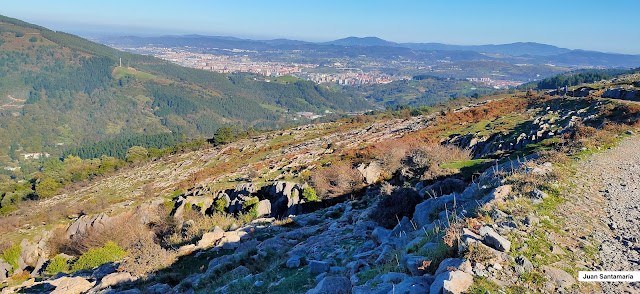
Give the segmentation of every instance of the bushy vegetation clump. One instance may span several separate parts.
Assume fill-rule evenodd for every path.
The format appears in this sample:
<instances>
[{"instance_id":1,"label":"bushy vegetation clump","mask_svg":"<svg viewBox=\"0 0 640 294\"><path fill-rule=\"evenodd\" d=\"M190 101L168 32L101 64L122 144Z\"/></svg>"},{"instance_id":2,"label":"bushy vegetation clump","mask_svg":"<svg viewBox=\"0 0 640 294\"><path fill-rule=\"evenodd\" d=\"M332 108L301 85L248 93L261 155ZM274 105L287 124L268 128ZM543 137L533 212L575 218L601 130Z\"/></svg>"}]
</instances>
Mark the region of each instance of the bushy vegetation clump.
<instances>
[{"instance_id":1,"label":"bushy vegetation clump","mask_svg":"<svg viewBox=\"0 0 640 294\"><path fill-rule=\"evenodd\" d=\"M103 264L110 262L117 261L125 257L126 253L123 249L112 241L108 241L103 247L99 248L94 248L90 249L84 254L79 257L73 264L71 268L72 271L78 271L88 269L92 269Z\"/></svg>"},{"instance_id":2,"label":"bushy vegetation clump","mask_svg":"<svg viewBox=\"0 0 640 294\"><path fill-rule=\"evenodd\" d=\"M304 200L308 202L312 202L319 201L318 197L315 191L312 187L305 187L303 190L302 196Z\"/></svg>"},{"instance_id":3,"label":"bushy vegetation clump","mask_svg":"<svg viewBox=\"0 0 640 294\"><path fill-rule=\"evenodd\" d=\"M0 255L1 259L8 263L11 267L11 272L13 272L19 268L19 264L20 254L22 249L20 245L13 245L2 253L2 255Z\"/></svg>"},{"instance_id":4,"label":"bushy vegetation clump","mask_svg":"<svg viewBox=\"0 0 640 294\"><path fill-rule=\"evenodd\" d=\"M399 221L406 216L410 218L412 217L415 210L415 206L423 200L413 188L397 188L389 195L382 195L380 200L376 205L371 215L372 219L381 226L390 229L396 226Z\"/></svg>"},{"instance_id":5,"label":"bushy vegetation clump","mask_svg":"<svg viewBox=\"0 0 640 294\"><path fill-rule=\"evenodd\" d=\"M54 275L60 272L67 272L69 269L69 265L67 261L68 260L64 258L59 255L56 256L50 260L47 266L44 271L45 273L50 275Z\"/></svg>"},{"instance_id":6,"label":"bushy vegetation clump","mask_svg":"<svg viewBox=\"0 0 640 294\"><path fill-rule=\"evenodd\" d=\"M335 197L353 192L362 182L362 177L356 169L352 167L350 163L341 161L319 169L312 175L311 181L317 192L321 197L326 198Z\"/></svg>"}]
</instances>

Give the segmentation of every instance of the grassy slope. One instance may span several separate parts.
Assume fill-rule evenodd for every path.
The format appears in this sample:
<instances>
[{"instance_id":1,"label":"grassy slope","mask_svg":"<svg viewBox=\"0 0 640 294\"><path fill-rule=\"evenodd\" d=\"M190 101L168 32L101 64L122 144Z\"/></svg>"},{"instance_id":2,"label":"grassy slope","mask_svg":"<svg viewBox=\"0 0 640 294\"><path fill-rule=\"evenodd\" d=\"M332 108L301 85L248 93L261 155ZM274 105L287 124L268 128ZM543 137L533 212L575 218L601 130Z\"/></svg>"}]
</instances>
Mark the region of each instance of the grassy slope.
<instances>
[{"instance_id":1,"label":"grassy slope","mask_svg":"<svg viewBox=\"0 0 640 294\"><path fill-rule=\"evenodd\" d=\"M55 151L52 146L61 143L76 145L86 141L104 140L125 133L156 133L170 131L179 131L190 136L211 136L219 126L229 124L250 125L269 128L290 125L290 119L280 109L320 112L326 109L345 111L363 110L371 107L363 99L351 97L305 81L287 80L287 83L271 83L240 75L231 77L216 73L184 68L155 58L122 52L72 35L54 31L0 15L0 75L3 79L0 83L0 132L7 140L0 141L0 155L7 155L11 146L20 152ZM126 67L117 67L120 59Z\"/></svg>"}]
</instances>

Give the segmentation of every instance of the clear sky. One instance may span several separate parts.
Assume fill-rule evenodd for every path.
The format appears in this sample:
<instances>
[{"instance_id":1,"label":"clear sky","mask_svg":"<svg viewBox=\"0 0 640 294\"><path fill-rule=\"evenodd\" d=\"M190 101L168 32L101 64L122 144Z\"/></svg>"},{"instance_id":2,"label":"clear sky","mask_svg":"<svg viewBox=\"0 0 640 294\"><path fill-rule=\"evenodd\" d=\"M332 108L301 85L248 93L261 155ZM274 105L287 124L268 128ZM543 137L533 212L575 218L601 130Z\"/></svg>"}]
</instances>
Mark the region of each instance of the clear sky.
<instances>
[{"instance_id":1,"label":"clear sky","mask_svg":"<svg viewBox=\"0 0 640 294\"><path fill-rule=\"evenodd\" d=\"M323 0L319 1L297 0L229 0L225 1L183 0L118 0L104 1L82 0L4 0L0 7L1 14L52 28L82 35L103 34L129 35L196 34L221 35L260 39L275 38L286 38L310 41L325 41L351 36L375 36L395 42L436 42L452 44L497 44L524 41L544 43L572 49L581 49L623 53L640 54L640 26L638 15L640 11L640 1L632 0L581 0L537 0L533 1L511 0L506 1L483 0L448 1L408 0L383 1L377 0Z\"/></svg>"}]
</instances>

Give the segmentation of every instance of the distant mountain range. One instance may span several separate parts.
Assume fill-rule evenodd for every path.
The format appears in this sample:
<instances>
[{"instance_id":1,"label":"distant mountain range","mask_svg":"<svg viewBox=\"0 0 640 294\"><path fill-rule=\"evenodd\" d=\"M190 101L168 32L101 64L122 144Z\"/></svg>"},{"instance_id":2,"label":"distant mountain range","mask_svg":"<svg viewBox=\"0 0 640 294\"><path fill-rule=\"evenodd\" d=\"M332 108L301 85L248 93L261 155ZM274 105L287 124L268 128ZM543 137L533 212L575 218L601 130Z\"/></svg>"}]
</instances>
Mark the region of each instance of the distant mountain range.
<instances>
[{"instance_id":1,"label":"distant mountain range","mask_svg":"<svg viewBox=\"0 0 640 294\"><path fill-rule=\"evenodd\" d=\"M375 37L349 37L332 41L318 43L286 39L260 40L242 39L233 37L219 36L185 35L180 36L139 37L133 36L116 37L112 36L97 36L90 39L107 45L123 47L137 47L151 45L174 47L190 46L199 48L240 49L260 51L287 50L304 50L317 53L318 56L328 57L355 56L362 54L373 57L386 58L395 58L400 57L423 60L447 57L453 61L498 61L516 64L553 64L560 66L572 68L581 67L615 67L628 68L640 66L640 55L633 55L580 50L572 50L551 45L532 42L520 42L508 44L470 45L453 45L438 43L398 43L385 40ZM305 55L306 58L313 58L313 55Z\"/></svg>"},{"instance_id":2,"label":"distant mountain range","mask_svg":"<svg viewBox=\"0 0 640 294\"><path fill-rule=\"evenodd\" d=\"M551 45L529 42L520 42L508 44L491 45L453 45L438 43L397 43L385 40L375 37L366 37L362 38L356 37L348 37L341 39L323 43L326 44L348 46L376 46L403 47L418 50L425 50L429 51L434 50L465 51L471 51L485 53L501 54L515 56L531 55L544 56L555 55L569 52L572 50Z\"/></svg>"}]
</instances>

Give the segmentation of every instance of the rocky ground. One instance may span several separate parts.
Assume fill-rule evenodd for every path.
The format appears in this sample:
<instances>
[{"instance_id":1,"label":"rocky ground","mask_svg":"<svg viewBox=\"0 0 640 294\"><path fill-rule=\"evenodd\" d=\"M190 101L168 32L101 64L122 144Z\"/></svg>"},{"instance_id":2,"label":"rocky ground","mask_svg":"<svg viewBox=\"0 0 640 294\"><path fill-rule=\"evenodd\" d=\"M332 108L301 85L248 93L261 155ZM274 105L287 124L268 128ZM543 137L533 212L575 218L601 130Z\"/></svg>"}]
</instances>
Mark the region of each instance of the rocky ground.
<instances>
[{"instance_id":1,"label":"rocky ground","mask_svg":"<svg viewBox=\"0 0 640 294\"><path fill-rule=\"evenodd\" d=\"M23 284L5 288L2 292L107 293L446 293L559 293L638 292L638 284L593 284L577 282L577 270L638 270L640 177L640 137L628 138L612 150L585 156L585 160L567 166L534 153L522 159L526 150L545 146L541 139L559 139L560 134L570 134L575 124L597 121L596 110L606 105L598 101L566 100L563 105L542 105L516 117L483 118L477 125L466 121L442 126L450 129L456 126L449 138L459 138L459 144L470 149L479 145L498 157L506 151L523 151L515 156L474 175L472 182L455 179L457 189L444 189L454 178L429 183L403 176L399 179L383 179L376 160L357 166L366 186L355 196L340 198L344 203L319 205L307 210L300 196L307 185L294 182L287 174L301 172L293 167L312 165L337 152L336 141L344 148L352 148L424 130L434 125L436 120L433 115L371 123L364 126L330 129L324 124L301 127L234 143L224 147L198 151L127 170L51 200L61 202L68 198L91 199L91 195L121 194L114 204L127 208L121 201L144 198L146 208L173 203L173 220L180 220L185 210L207 212L219 200L226 198L224 210L235 213L251 199L256 200L256 216L263 217L240 226L216 227L175 250L179 260L170 267L147 275L135 276L119 266L120 261L84 271L26 280ZM248 166L239 166L224 174L212 174L174 196L171 203L166 195L180 181L190 178L204 168L254 158L265 165L258 170L263 178L255 183L236 183L246 177ZM380 221L375 208L385 198L408 190L419 196L404 217L394 217L390 225ZM106 213L81 216L66 227L67 237L83 234L108 223L119 211L113 208ZM35 277L46 261L43 243L23 241L20 261L34 268L31 277ZM153 201L145 198L144 179L156 196ZM54 205L44 201L39 209L51 209ZM8 264L0 265L0 273L8 273ZM479 129L489 139L476 139ZM241 157L249 152L253 157Z\"/></svg>"},{"instance_id":2,"label":"rocky ground","mask_svg":"<svg viewBox=\"0 0 640 294\"><path fill-rule=\"evenodd\" d=\"M600 264L596 265L592 270L621 271L640 271L640 136L633 136L622 141L618 146L604 152L596 154L579 163L574 178L579 189L573 189L577 192L575 196L576 200L590 208L590 213L579 215L574 226L592 226L594 236L599 245L599 252ZM608 293L635 293L640 292L640 283L601 283L603 290Z\"/></svg>"}]
</instances>

